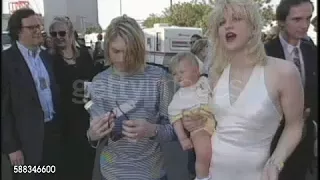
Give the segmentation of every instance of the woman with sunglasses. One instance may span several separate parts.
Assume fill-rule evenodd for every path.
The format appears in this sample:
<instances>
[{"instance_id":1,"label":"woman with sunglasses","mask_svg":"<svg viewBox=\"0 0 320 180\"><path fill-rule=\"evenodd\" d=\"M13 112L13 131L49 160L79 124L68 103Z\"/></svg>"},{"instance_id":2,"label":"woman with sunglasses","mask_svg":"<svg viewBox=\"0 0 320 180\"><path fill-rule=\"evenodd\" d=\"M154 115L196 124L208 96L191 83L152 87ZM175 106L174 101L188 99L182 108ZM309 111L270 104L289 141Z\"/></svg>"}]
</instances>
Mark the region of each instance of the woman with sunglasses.
<instances>
[{"instance_id":1,"label":"woman with sunglasses","mask_svg":"<svg viewBox=\"0 0 320 180\"><path fill-rule=\"evenodd\" d=\"M55 57L55 61L54 65L55 71L55 76L57 81L60 86L61 96L63 126L64 148L64 176L68 179L76 179L87 180L91 179L94 160L95 150L88 144L86 136L86 131L89 127L89 115L83 107L84 105L84 82L91 80L96 73L94 68L93 61L87 49L78 45L74 36L74 29L70 20L64 17L55 17L49 28L50 35L53 41L53 49L52 53Z\"/></svg>"}]
</instances>

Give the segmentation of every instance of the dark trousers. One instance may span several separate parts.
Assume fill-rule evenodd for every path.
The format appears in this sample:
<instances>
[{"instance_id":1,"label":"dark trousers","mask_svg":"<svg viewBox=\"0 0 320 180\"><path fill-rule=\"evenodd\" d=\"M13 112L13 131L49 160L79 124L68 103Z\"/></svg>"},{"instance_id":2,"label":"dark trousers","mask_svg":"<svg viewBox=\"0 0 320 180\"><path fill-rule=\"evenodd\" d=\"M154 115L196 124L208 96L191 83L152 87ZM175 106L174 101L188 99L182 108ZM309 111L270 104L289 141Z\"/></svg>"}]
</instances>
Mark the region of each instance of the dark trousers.
<instances>
[{"instance_id":1,"label":"dark trousers","mask_svg":"<svg viewBox=\"0 0 320 180\"><path fill-rule=\"evenodd\" d=\"M94 164L95 153L95 149L90 146L88 141L85 136L83 137L79 138L73 138L69 137L65 142L64 140L63 153L63 179L60 180L69 180L73 179L80 180L92 180L92 176Z\"/></svg>"},{"instance_id":2,"label":"dark trousers","mask_svg":"<svg viewBox=\"0 0 320 180\"><path fill-rule=\"evenodd\" d=\"M13 180L60 180L61 174L61 135L58 126L55 124L50 122L45 124L45 132L43 144L43 150L42 159L40 163L36 165L41 167L44 166L55 166L55 173L41 173L39 174L30 173L23 174L25 173L13 173Z\"/></svg>"},{"instance_id":3,"label":"dark trousers","mask_svg":"<svg viewBox=\"0 0 320 180\"><path fill-rule=\"evenodd\" d=\"M195 166L196 159L196 155L193 149L191 150L189 150L188 153L188 168L189 176L192 180L193 179L196 177Z\"/></svg>"},{"instance_id":4,"label":"dark trousers","mask_svg":"<svg viewBox=\"0 0 320 180\"><path fill-rule=\"evenodd\" d=\"M167 176L163 176L160 180L168 180Z\"/></svg>"},{"instance_id":5,"label":"dark trousers","mask_svg":"<svg viewBox=\"0 0 320 180\"><path fill-rule=\"evenodd\" d=\"M279 176L279 180L305 180L307 172L311 167L314 156L313 153L314 133L312 121L306 121L306 128L307 128L305 137L304 137L291 155L287 160L282 171ZM275 136L273 143L272 142L271 152L273 152L280 137L284 127L282 123Z\"/></svg>"}]
</instances>

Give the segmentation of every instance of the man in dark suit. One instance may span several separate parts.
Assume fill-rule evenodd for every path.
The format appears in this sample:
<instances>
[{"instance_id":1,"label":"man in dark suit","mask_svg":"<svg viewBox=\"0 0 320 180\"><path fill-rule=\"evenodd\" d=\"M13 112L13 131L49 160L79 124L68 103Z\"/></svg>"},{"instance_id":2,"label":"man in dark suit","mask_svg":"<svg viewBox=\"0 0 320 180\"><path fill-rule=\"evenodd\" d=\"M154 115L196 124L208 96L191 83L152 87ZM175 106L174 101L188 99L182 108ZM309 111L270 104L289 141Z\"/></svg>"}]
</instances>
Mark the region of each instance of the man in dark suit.
<instances>
[{"instance_id":1,"label":"man in dark suit","mask_svg":"<svg viewBox=\"0 0 320 180\"><path fill-rule=\"evenodd\" d=\"M317 99L318 95L317 88L317 52L315 46L310 42L303 40L308 30L313 10L313 4L308 0L282 0L276 10L276 16L280 29L279 35L265 44L267 55L291 61L296 65L301 75L305 94L305 108L307 113L310 109L310 113L305 122L305 129L300 143L295 150L287 160L284 165L284 167L280 173L279 180L304 180L306 176L307 171L310 167L313 157L314 132L313 121L318 121L318 108ZM283 120L274 138L271 148L271 153L273 152L281 135L284 125Z\"/></svg>"},{"instance_id":2,"label":"man in dark suit","mask_svg":"<svg viewBox=\"0 0 320 180\"><path fill-rule=\"evenodd\" d=\"M59 112L58 105L58 89L53 76L52 67L52 61L50 55L40 49L41 35L41 29L42 25L34 11L30 9L21 9L14 12L11 16L8 23L9 34L13 41L12 46L6 50L2 51L2 74L1 113L2 143L2 153L7 155L12 166L14 180L38 180L57 179L59 174L60 136L60 124L58 116ZM42 167L48 165L55 168L55 173L48 173L51 169ZM36 169L35 166L41 167Z\"/></svg>"}]
</instances>

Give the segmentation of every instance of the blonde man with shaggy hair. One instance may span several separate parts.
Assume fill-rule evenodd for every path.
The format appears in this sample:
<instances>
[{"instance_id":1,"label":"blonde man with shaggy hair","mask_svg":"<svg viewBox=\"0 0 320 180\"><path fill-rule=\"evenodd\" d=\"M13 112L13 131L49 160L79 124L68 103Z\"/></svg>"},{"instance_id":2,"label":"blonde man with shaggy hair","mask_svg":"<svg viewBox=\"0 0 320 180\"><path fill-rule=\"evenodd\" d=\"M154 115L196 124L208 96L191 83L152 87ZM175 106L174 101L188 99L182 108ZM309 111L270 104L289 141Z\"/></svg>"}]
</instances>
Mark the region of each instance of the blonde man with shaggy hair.
<instances>
[{"instance_id":1,"label":"blonde man with shaggy hair","mask_svg":"<svg viewBox=\"0 0 320 180\"><path fill-rule=\"evenodd\" d=\"M95 118L95 114L91 114L91 123L87 134L91 143L105 139L109 140L104 146L100 155L100 167L101 173L104 179L113 180L132 179L147 180L166 180L166 173L164 169L164 159L162 151L160 147L160 142L167 142L173 140L174 136L173 128L169 121L167 108L171 100L173 91L168 87L168 81L169 73L162 67L150 65L145 63L145 50L144 35L142 30L136 21L125 15L113 19L107 29L105 35L105 56L107 59L110 67L96 76L93 80L91 87L91 96L93 104L91 112L112 112L101 119Z\"/></svg>"},{"instance_id":2,"label":"blonde man with shaggy hair","mask_svg":"<svg viewBox=\"0 0 320 180\"><path fill-rule=\"evenodd\" d=\"M262 21L260 15L258 6L251 0L217 0L210 21L210 36L214 46L214 61L211 77L211 84L214 88L211 102L217 124L216 130L212 137L212 156L210 168L211 179L226 180L234 179L241 180L277 180L282 167L301 139L304 121L303 114L304 98L300 74L293 63L279 59L266 56L265 50L261 40ZM275 150L270 157L269 153L272 140L283 116L285 117L285 127ZM198 123L192 122L192 118L184 118L184 127L192 129Z\"/></svg>"}]
</instances>

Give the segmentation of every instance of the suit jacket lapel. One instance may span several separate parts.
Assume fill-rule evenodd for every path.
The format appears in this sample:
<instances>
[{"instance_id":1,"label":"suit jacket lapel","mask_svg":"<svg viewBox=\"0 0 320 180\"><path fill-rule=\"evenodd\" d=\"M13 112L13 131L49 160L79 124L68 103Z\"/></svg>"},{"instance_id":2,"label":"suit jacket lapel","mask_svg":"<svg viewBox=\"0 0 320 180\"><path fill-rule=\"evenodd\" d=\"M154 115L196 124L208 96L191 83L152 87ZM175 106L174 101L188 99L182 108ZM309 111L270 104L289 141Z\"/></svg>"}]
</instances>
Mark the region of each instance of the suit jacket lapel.
<instances>
[{"instance_id":1,"label":"suit jacket lapel","mask_svg":"<svg viewBox=\"0 0 320 180\"><path fill-rule=\"evenodd\" d=\"M277 56L275 56L285 60L285 55L282 44L281 45L280 38L278 37L273 41L275 41L274 46L274 52L277 53Z\"/></svg>"},{"instance_id":2,"label":"suit jacket lapel","mask_svg":"<svg viewBox=\"0 0 320 180\"><path fill-rule=\"evenodd\" d=\"M310 81L314 81L314 76L316 76L316 69L317 67L315 63L313 62L317 62L316 57L312 56L314 55L314 52L312 52L312 48L308 45L303 42L302 41L300 47L304 63L305 74L306 84L310 82Z\"/></svg>"}]
</instances>

